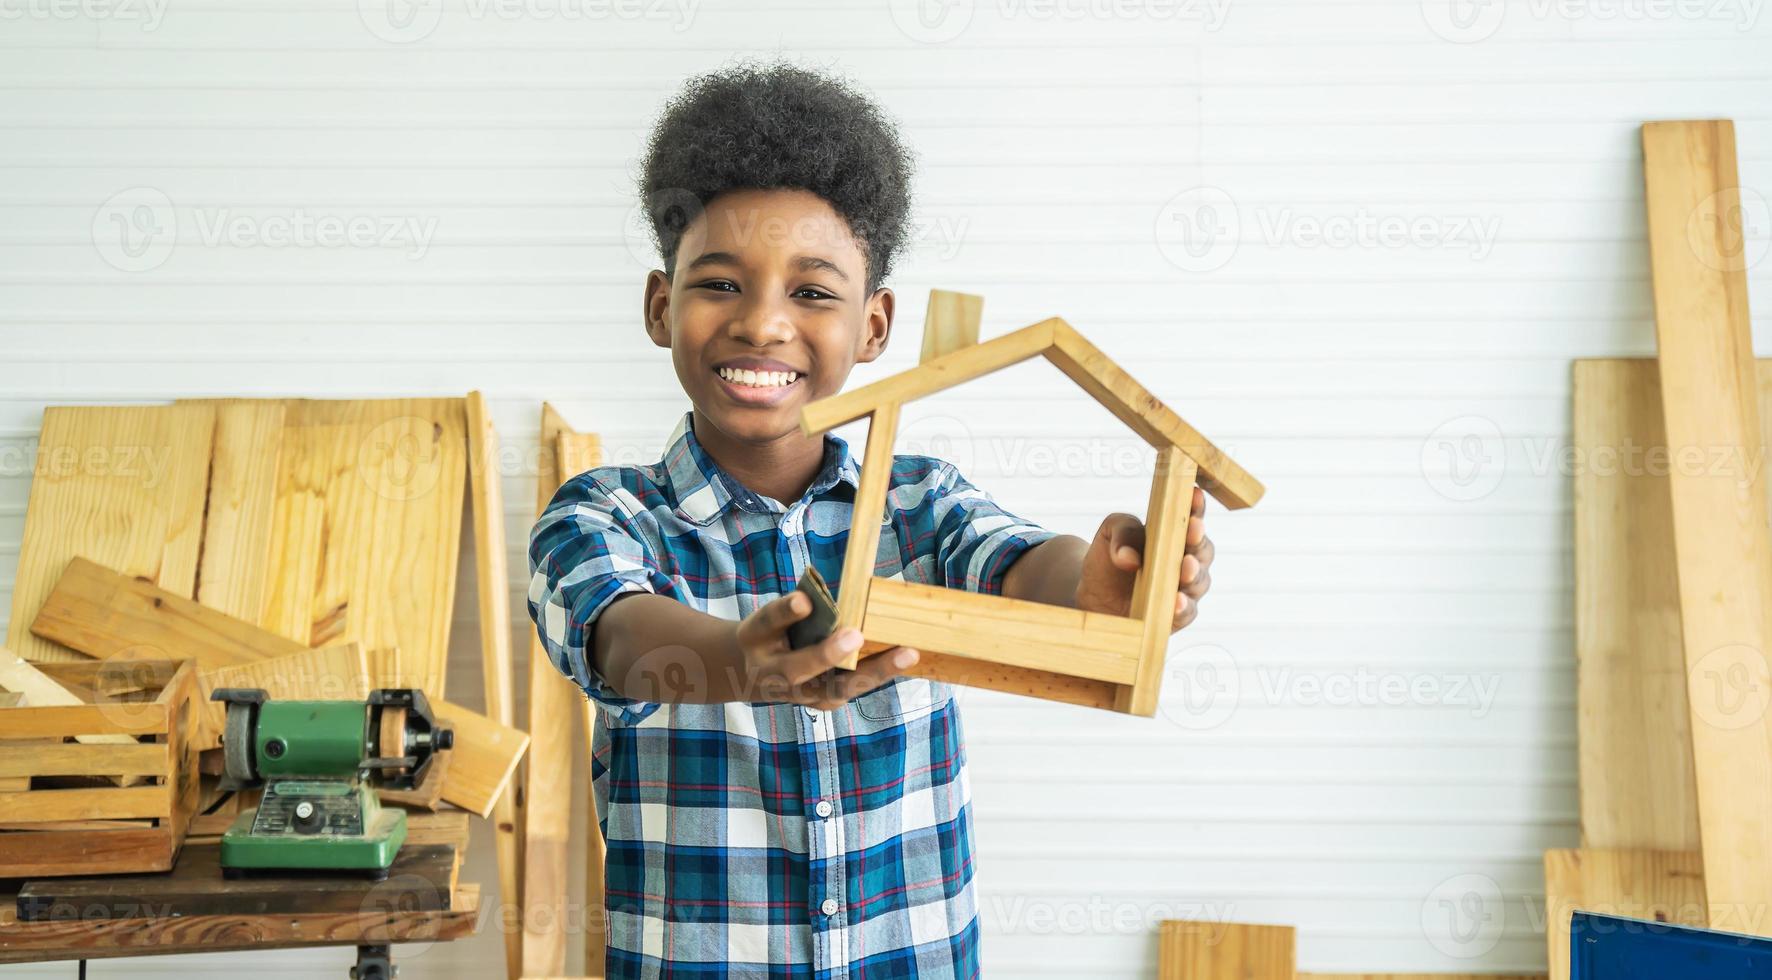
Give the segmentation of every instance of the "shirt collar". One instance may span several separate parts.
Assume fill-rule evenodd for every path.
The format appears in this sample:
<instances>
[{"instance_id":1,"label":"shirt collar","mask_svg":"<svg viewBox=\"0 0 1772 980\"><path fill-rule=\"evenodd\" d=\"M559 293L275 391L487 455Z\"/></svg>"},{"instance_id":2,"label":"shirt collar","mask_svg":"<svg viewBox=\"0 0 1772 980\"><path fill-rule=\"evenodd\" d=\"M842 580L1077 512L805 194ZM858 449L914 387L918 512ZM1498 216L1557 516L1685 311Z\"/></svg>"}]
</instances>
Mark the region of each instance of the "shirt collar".
<instances>
[{"instance_id":1,"label":"shirt collar","mask_svg":"<svg viewBox=\"0 0 1772 980\"><path fill-rule=\"evenodd\" d=\"M695 437L692 412L685 412L673 429L661 462L677 503L676 509L683 518L699 525L709 524L732 506L754 513L782 513L786 508L779 502L755 493L718 465ZM859 467L844 440L828 432L825 436L823 465L802 499L812 499L845 483L853 490L859 484Z\"/></svg>"}]
</instances>

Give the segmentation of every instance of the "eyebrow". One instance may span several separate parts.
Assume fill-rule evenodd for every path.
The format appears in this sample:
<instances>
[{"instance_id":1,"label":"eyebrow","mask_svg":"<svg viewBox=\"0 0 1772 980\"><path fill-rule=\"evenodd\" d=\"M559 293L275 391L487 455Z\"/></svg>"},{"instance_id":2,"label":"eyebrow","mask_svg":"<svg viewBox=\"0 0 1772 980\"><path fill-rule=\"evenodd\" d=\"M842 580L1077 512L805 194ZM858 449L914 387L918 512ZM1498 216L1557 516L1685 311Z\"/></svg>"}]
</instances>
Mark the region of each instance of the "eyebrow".
<instances>
[{"instance_id":1,"label":"eyebrow","mask_svg":"<svg viewBox=\"0 0 1772 980\"><path fill-rule=\"evenodd\" d=\"M830 273L846 283L850 281L849 277L840 267L828 260L817 256L801 255L793 259L793 266L800 271L822 270ZM713 265L741 265L738 257L732 253L724 251L713 251L702 254L690 262L685 268L691 270Z\"/></svg>"}]
</instances>

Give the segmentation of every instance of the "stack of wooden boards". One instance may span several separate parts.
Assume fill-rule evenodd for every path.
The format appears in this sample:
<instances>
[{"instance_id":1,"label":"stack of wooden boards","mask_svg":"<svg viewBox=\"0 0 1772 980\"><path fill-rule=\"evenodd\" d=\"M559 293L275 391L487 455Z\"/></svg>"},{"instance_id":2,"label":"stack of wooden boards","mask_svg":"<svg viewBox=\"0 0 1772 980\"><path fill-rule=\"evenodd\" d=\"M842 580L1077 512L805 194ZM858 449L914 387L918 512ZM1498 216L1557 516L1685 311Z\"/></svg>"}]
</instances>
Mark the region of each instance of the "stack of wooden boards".
<instances>
[{"instance_id":1,"label":"stack of wooden boards","mask_svg":"<svg viewBox=\"0 0 1772 980\"><path fill-rule=\"evenodd\" d=\"M1574 369L1575 505L1581 848L1545 854L1552 976L1568 975L1568 919L1575 909L1759 935L1772 934L1772 682L1766 659L1772 624L1772 550L1763 436L1772 429L1772 367L1754 360L1748 312L1745 249L1733 127L1728 121L1646 123L1642 132L1658 359L1578 361Z\"/></svg>"},{"instance_id":2,"label":"stack of wooden boards","mask_svg":"<svg viewBox=\"0 0 1772 980\"><path fill-rule=\"evenodd\" d=\"M23 709L81 703L79 667L142 660L191 660L200 698L213 686L264 686L273 697L361 698L372 687L421 687L458 738L442 777L413 803L435 806L440 800L495 821L506 907L518 906L520 846L516 794L505 794L530 739L512 725L509 594L495 435L479 392L464 398L337 401L258 399L193 400L158 406L48 408L38 448L5 645L20 656L5 658L0 687L23 692ZM0 812L33 814L30 834L64 832L67 849L91 851L95 827L72 797L47 798L27 782L95 741L121 753L144 743L122 731L82 732L75 746L27 744L0 720ZM464 502L471 485L487 712L471 712L443 698ZM217 715L201 704L185 737L200 748L215 745ZM507 929L509 971L517 974L521 934ZM116 779L116 764L86 761L90 773Z\"/></svg>"}]
</instances>

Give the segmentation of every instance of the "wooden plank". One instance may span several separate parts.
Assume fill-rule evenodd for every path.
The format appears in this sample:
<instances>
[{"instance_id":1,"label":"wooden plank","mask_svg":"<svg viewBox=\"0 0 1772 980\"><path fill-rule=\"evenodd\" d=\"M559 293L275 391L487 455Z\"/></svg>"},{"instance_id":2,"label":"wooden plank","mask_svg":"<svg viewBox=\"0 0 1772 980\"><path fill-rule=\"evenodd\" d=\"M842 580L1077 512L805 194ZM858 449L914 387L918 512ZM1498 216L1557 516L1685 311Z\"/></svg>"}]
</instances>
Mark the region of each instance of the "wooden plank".
<instances>
[{"instance_id":1,"label":"wooden plank","mask_svg":"<svg viewBox=\"0 0 1772 980\"><path fill-rule=\"evenodd\" d=\"M977 344L980 333L983 302L983 296L943 290L931 290L927 307L920 358L920 363L927 363L934 359Z\"/></svg>"},{"instance_id":2,"label":"wooden plank","mask_svg":"<svg viewBox=\"0 0 1772 980\"><path fill-rule=\"evenodd\" d=\"M604 977L607 937L605 888L606 882L606 845L599 826L594 793L588 781L579 823L585 840L586 868L584 906L587 910L584 938L587 978ZM594 433L563 430L558 436L556 458L561 482L600 465L603 458L600 437ZM582 721L584 756L571 764L586 772L593 753L596 727L599 723L595 703L573 691ZM569 839L572 832L569 821L567 829Z\"/></svg>"},{"instance_id":3,"label":"wooden plank","mask_svg":"<svg viewBox=\"0 0 1772 980\"><path fill-rule=\"evenodd\" d=\"M900 405L896 402L887 402L879 405L872 414L860 471L859 484L853 498L851 525L847 539L841 579L836 585L837 618L834 630L848 628L863 629L877 562L878 543L894 458L893 447L899 423ZM856 653L836 666L853 670L859 657ZM948 358L941 358L924 367L931 367ZM948 357L964 357L965 350ZM986 345L968 349L977 350Z\"/></svg>"},{"instance_id":4,"label":"wooden plank","mask_svg":"<svg viewBox=\"0 0 1772 980\"><path fill-rule=\"evenodd\" d=\"M0 712L0 739L37 738L50 733L86 733L79 738L92 744L126 744L103 736L128 734L145 735L165 733L168 723L168 712L164 706L153 704L128 704L126 710L120 710L118 704L43 707L33 706L17 711Z\"/></svg>"},{"instance_id":5,"label":"wooden plank","mask_svg":"<svg viewBox=\"0 0 1772 980\"><path fill-rule=\"evenodd\" d=\"M903 673L937 681L1101 709L1113 710L1121 686L1109 682L1082 678L1063 673L1018 667L920 651L920 661ZM886 644L864 645L863 656L871 655L889 648Z\"/></svg>"},{"instance_id":6,"label":"wooden plank","mask_svg":"<svg viewBox=\"0 0 1772 980\"><path fill-rule=\"evenodd\" d=\"M219 845L185 846L170 873L33 880L26 882L17 895L17 912L20 923L156 916L253 915L291 915L358 912L377 907L382 910L442 911L448 908L456 849L447 845L404 846L398 851L384 883L349 875L306 875L265 873L239 879L223 878Z\"/></svg>"},{"instance_id":7,"label":"wooden plank","mask_svg":"<svg viewBox=\"0 0 1772 980\"><path fill-rule=\"evenodd\" d=\"M947 654L1009 666L1061 672L1088 679L1129 685L1137 674L1143 625L1133 620L998 596L890 579L873 580L862 630L870 642L910 646L922 652Z\"/></svg>"},{"instance_id":8,"label":"wooden plank","mask_svg":"<svg viewBox=\"0 0 1772 980\"><path fill-rule=\"evenodd\" d=\"M511 640L510 579L507 557L499 438L482 392L472 390L465 399L469 476L484 695L487 715L508 728L515 723ZM521 902L520 873L522 855L518 833L517 792L500 793L494 805L493 826L501 895L504 905L515 906ZM520 969L521 936L513 930L504 931L508 975Z\"/></svg>"},{"instance_id":9,"label":"wooden plank","mask_svg":"<svg viewBox=\"0 0 1772 980\"><path fill-rule=\"evenodd\" d=\"M1764 870L1772 861L1772 721L1764 708L1772 680L1766 657L1772 634L1767 618L1772 599L1772 532L1768 528L1761 432L1745 276L1740 266L1706 259L1739 255L1743 246L1739 223L1726 220L1739 206L1733 127L1726 121L1644 124L1645 182L1664 426L1676 462L1702 452L1701 465L1674 464L1670 484L1684 655L1688 673L1696 791L1706 884L1713 907L1772 908L1772 878Z\"/></svg>"},{"instance_id":10,"label":"wooden plank","mask_svg":"<svg viewBox=\"0 0 1772 980\"><path fill-rule=\"evenodd\" d=\"M979 342L920 364L916 367L865 386L812 402L802 409L800 422L803 434L816 435L875 413L884 405L908 403L1041 355L1052 343L1054 325L1059 322L1055 317L986 341Z\"/></svg>"},{"instance_id":11,"label":"wooden plank","mask_svg":"<svg viewBox=\"0 0 1772 980\"><path fill-rule=\"evenodd\" d=\"M8 874L26 878L76 874L91 874L96 869L134 868L163 870L171 867L176 846L166 829L157 828L76 832L52 830L0 833L0 864L7 868ZM0 951L8 948L5 940L0 938Z\"/></svg>"},{"instance_id":12,"label":"wooden plank","mask_svg":"<svg viewBox=\"0 0 1772 980\"><path fill-rule=\"evenodd\" d=\"M78 655L30 633L29 626L68 561L78 555L153 581L175 594L188 597L195 586L214 418L207 406L52 407L45 410L13 592L6 645L28 661L77 661Z\"/></svg>"},{"instance_id":13,"label":"wooden plank","mask_svg":"<svg viewBox=\"0 0 1772 980\"><path fill-rule=\"evenodd\" d=\"M563 777L572 767L573 721L585 695L552 665L532 631L530 647L530 751L524 780L521 953L517 975L557 975L565 972L567 933L565 929L572 802L569 779ZM536 500L538 516L564 481L567 455L578 455L566 438L574 432L552 405L542 405L540 441L550 451L538 473ZM573 458L574 466L595 466L596 458Z\"/></svg>"},{"instance_id":14,"label":"wooden plank","mask_svg":"<svg viewBox=\"0 0 1772 980\"><path fill-rule=\"evenodd\" d=\"M1295 931L1294 927L1174 920L1165 920L1160 924L1158 977L1162 980L1293 980L1295 973Z\"/></svg>"},{"instance_id":15,"label":"wooden plank","mask_svg":"<svg viewBox=\"0 0 1772 980\"><path fill-rule=\"evenodd\" d=\"M307 649L298 643L275 637L255 625L167 591L146 580L130 577L80 557L69 562L32 623L32 632L95 658L194 659L203 671L252 664L268 657Z\"/></svg>"},{"instance_id":16,"label":"wooden plank","mask_svg":"<svg viewBox=\"0 0 1772 980\"><path fill-rule=\"evenodd\" d=\"M27 792L0 794L0 813L4 813L9 822L22 823L79 820L170 817L172 810L172 795L166 785L131 786L88 789L35 789Z\"/></svg>"},{"instance_id":17,"label":"wooden plank","mask_svg":"<svg viewBox=\"0 0 1772 980\"><path fill-rule=\"evenodd\" d=\"M1131 687L1120 692L1116 704L1118 710L1150 718L1156 713L1180 583L1180 567L1184 555L1197 465L1177 447L1167 446L1158 451L1154 479L1147 510L1144 558L1135 578L1130 618L1141 622L1142 630Z\"/></svg>"},{"instance_id":18,"label":"wooden plank","mask_svg":"<svg viewBox=\"0 0 1772 980\"><path fill-rule=\"evenodd\" d=\"M346 401L290 400L285 405L266 609L274 629L310 648L356 639L368 650L400 649L409 682L432 692L442 692L458 559L467 474L466 416L462 398ZM289 562L278 557L303 554L306 560Z\"/></svg>"},{"instance_id":19,"label":"wooden plank","mask_svg":"<svg viewBox=\"0 0 1772 980\"><path fill-rule=\"evenodd\" d=\"M1703 878L1704 862L1697 852L1608 849L1548 850L1544 857L1546 888L1546 926L1551 980L1567 980L1570 974L1570 923L1576 909L1632 918L1700 927L1711 923ZM1737 916L1735 925L1717 926L1740 932L1761 931L1766 927L1756 921L1748 928L1739 927L1746 921Z\"/></svg>"},{"instance_id":20,"label":"wooden plank","mask_svg":"<svg viewBox=\"0 0 1772 980\"><path fill-rule=\"evenodd\" d=\"M1573 370L1573 439L1579 465L1574 472L1575 575L1581 837L1583 847L1697 851L1699 840L1685 666L1682 651L1671 510L1665 461L1666 447L1657 366L1652 359L1577 360ZM1772 410L1772 398L1761 398L1762 412ZM1760 375L1772 379L1772 367L1761 366Z\"/></svg>"},{"instance_id":21,"label":"wooden plank","mask_svg":"<svg viewBox=\"0 0 1772 980\"><path fill-rule=\"evenodd\" d=\"M20 746L9 742L0 753L0 777L63 776L164 776L169 770L171 758L165 743L143 743L92 745L47 740L41 743Z\"/></svg>"},{"instance_id":22,"label":"wooden plank","mask_svg":"<svg viewBox=\"0 0 1772 980\"><path fill-rule=\"evenodd\" d=\"M155 712L119 711L109 707L86 705L55 680L8 649L0 646L0 689L20 693L32 707L9 711L0 716L0 736L56 736L73 735L84 744L135 745L137 740L127 734L118 734L115 725L126 720L116 716L144 714L164 725L165 715L162 710L155 719ZM52 713L45 710L56 708L74 709L67 713ZM53 727L69 722L80 727Z\"/></svg>"},{"instance_id":23,"label":"wooden plank","mask_svg":"<svg viewBox=\"0 0 1772 980\"><path fill-rule=\"evenodd\" d=\"M226 721L226 705L210 700L213 691L219 688L261 688L273 700L339 700L366 701L370 690L370 677L367 659L360 643L350 642L318 650L301 650L263 659L257 662L199 673L201 719L195 738L198 750L219 748Z\"/></svg>"},{"instance_id":24,"label":"wooden plank","mask_svg":"<svg viewBox=\"0 0 1772 980\"><path fill-rule=\"evenodd\" d=\"M454 940L474 935L479 916L479 889L475 884L458 885L447 912L375 910L336 913L264 916L240 914L53 922L0 921L0 963L12 963L186 953Z\"/></svg>"},{"instance_id":25,"label":"wooden plank","mask_svg":"<svg viewBox=\"0 0 1772 980\"><path fill-rule=\"evenodd\" d=\"M215 433L208 487L201 560L194 598L203 605L255 624L263 617L276 492L276 468L285 413L282 401L269 399L220 399L206 402L215 412Z\"/></svg>"},{"instance_id":26,"label":"wooden plank","mask_svg":"<svg viewBox=\"0 0 1772 980\"><path fill-rule=\"evenodd\" d=\"M1057 319L1053 325L1053 345L1046 355L1049 360L1125 424L1158 449L1171 444L1179 448L1198 465L1200 485L1227 509L1252 507L1266 492L1262 484L1065 322Z\"/></svg>"},{"instance_id":27,"label":"wooden plank","mask_svg":"<svg viewBox=\"0 0 1772 980\"><path fill-rule=\"evenodd\" d=\"M455 729L454 757L451 761L443 794L444 800L483 818L489 817L496 799L507 789L518 764L529 745L530 736L516 729L501 725L483 715L442 699L432 699L431 706L438 722Z\"/></svg>"}]
</instances>

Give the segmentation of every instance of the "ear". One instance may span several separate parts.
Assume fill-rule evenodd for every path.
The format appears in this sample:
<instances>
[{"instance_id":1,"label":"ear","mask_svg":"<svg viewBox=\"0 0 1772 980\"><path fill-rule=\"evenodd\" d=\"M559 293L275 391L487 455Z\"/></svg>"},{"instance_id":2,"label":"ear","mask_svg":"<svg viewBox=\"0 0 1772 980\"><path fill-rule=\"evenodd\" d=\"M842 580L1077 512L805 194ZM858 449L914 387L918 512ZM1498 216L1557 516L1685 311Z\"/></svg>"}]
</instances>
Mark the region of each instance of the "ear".
<instances>
[{"instance_id":1,"label":"ear","mask_svg":"<svg viewBox=\"0 0 1772 980\"><path fill-rule=\"evenodd\" d=\"M648 274L643 295L643 322L647 334L656 346L668 349L671 345L671 334L669 318L669 300L671 284L663 270L653 270Z\"/></svg>"},{"instance_id":2,"label":"ear","mask_svg":"<svg viewBox=\"0 0 1772 980\"><path fill-rule=\"evenodd\" d=\"M895 308L895 295L891 289L882 286L868 299L864 313L864 322L861 344L856 357L856 363L867 363L876 360L885 350L889 339Z\"/></svg>"}]
</instances>

